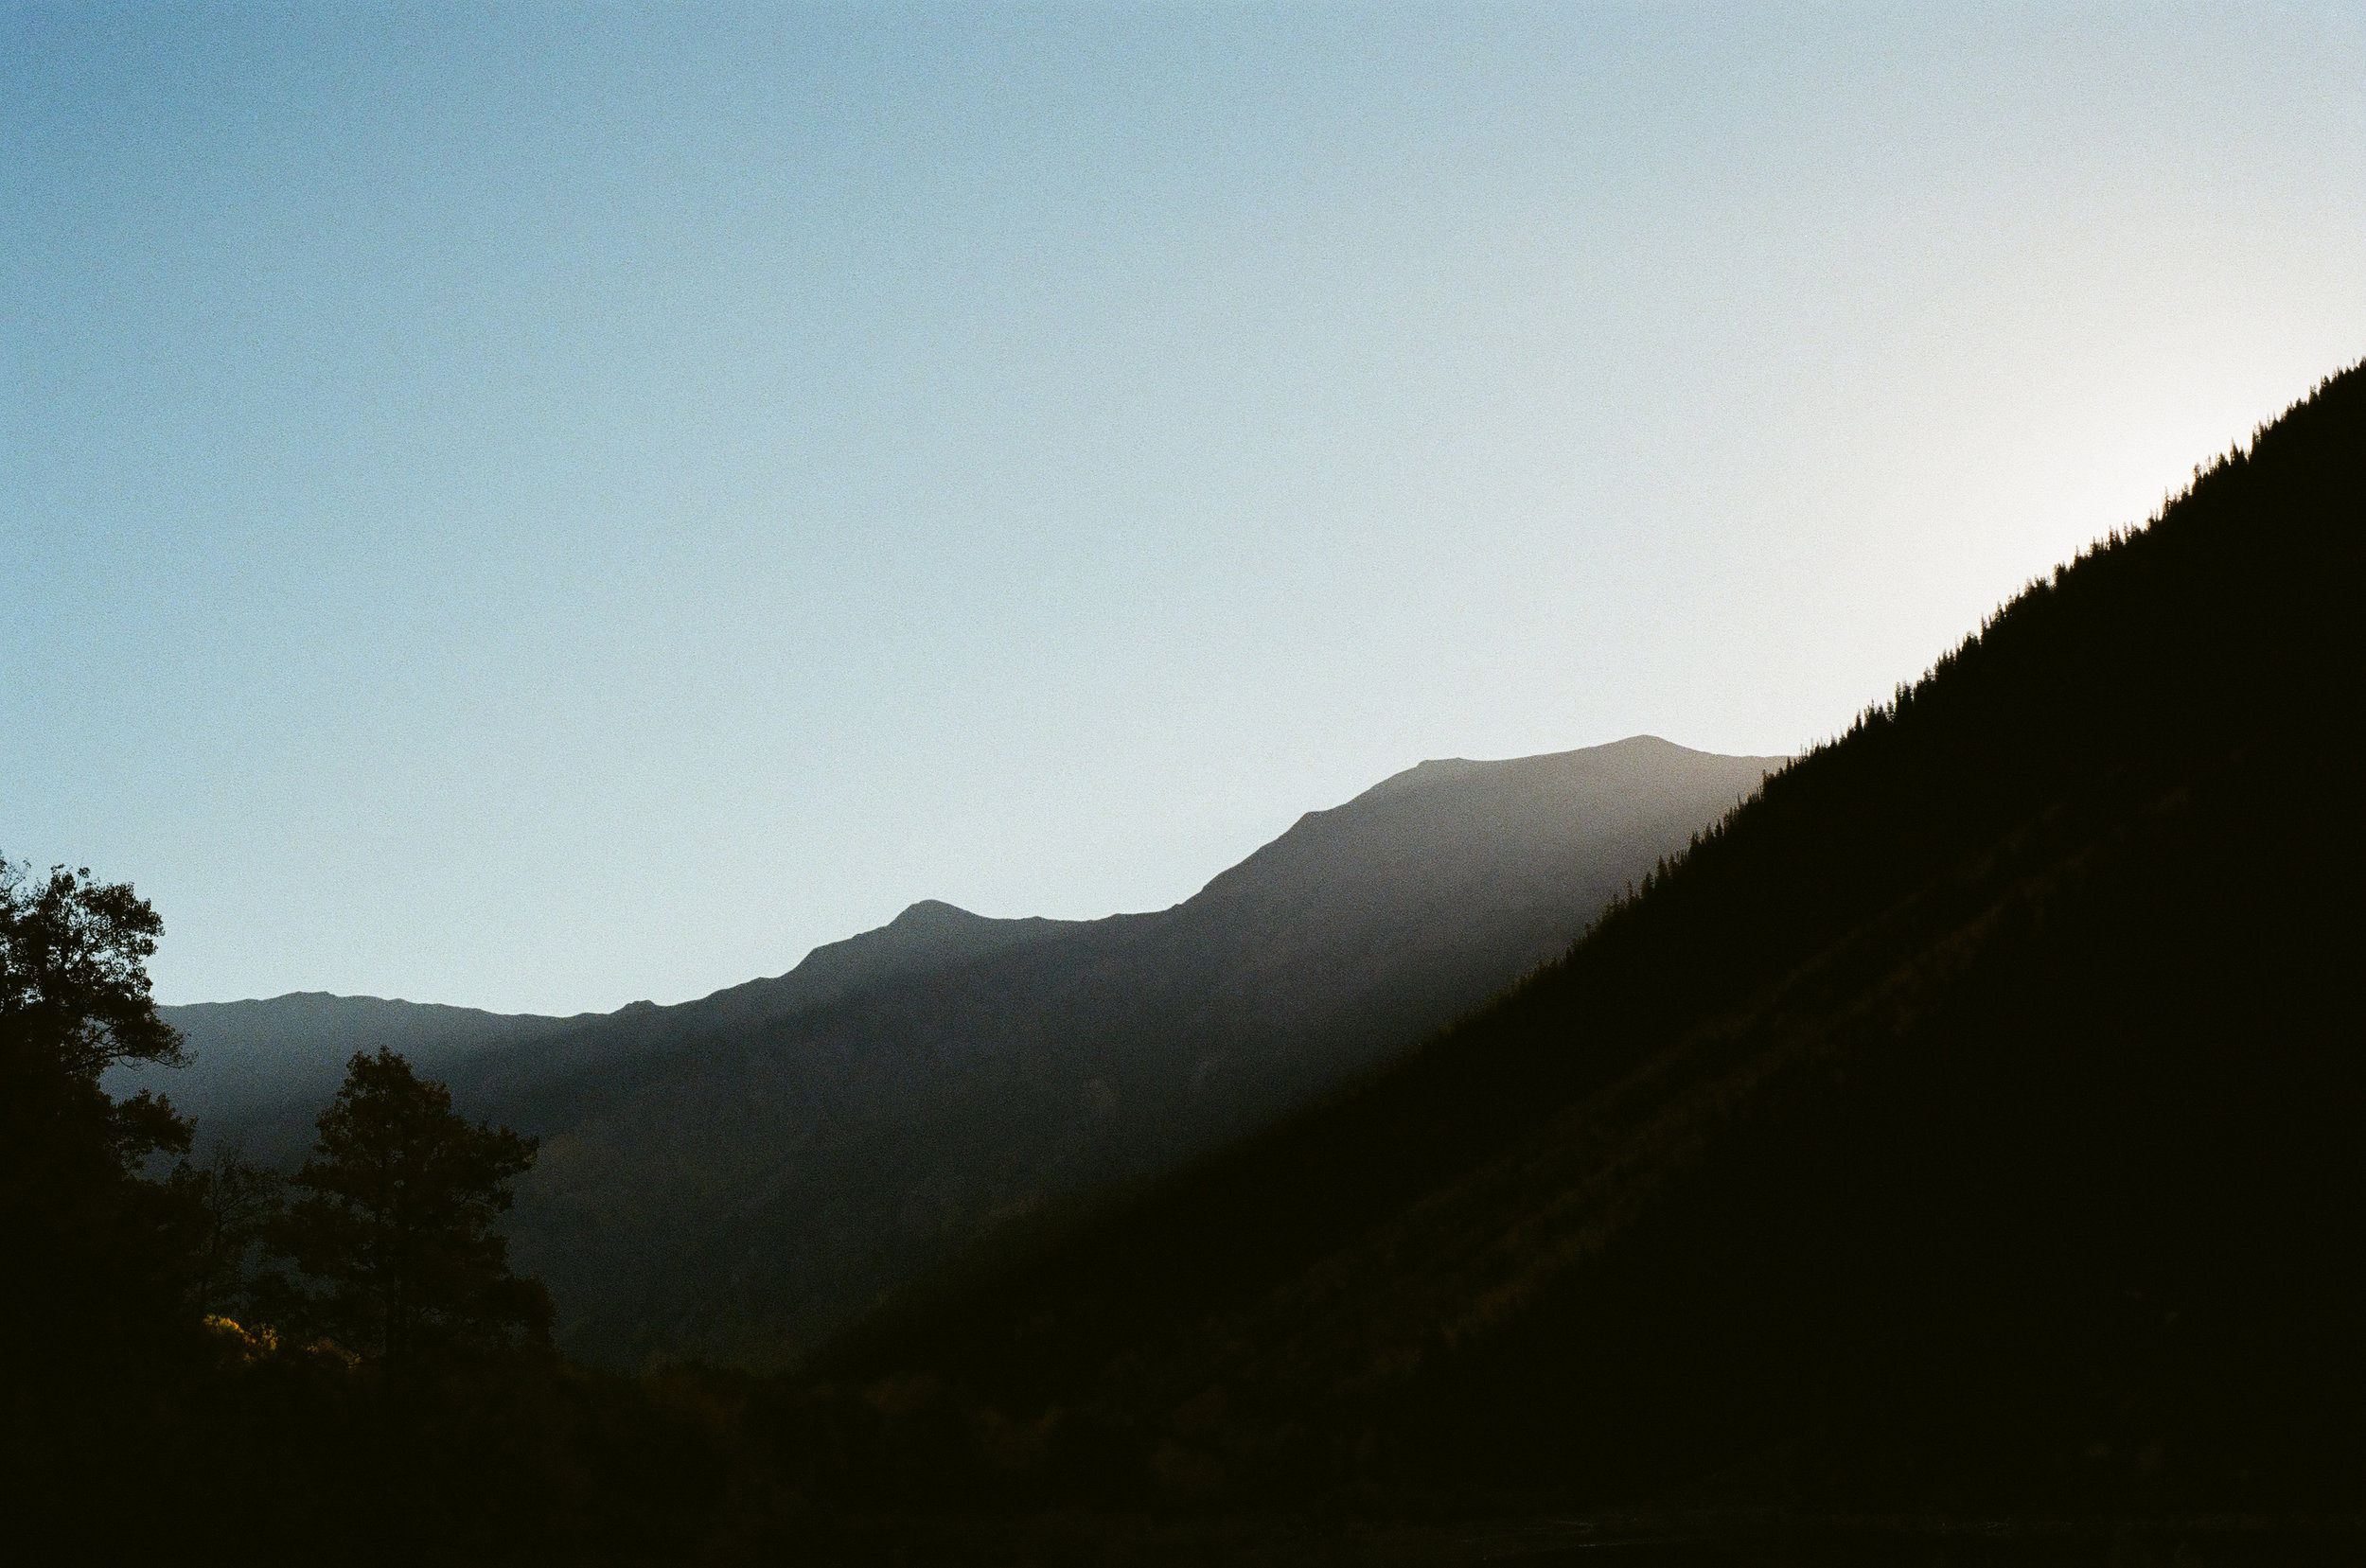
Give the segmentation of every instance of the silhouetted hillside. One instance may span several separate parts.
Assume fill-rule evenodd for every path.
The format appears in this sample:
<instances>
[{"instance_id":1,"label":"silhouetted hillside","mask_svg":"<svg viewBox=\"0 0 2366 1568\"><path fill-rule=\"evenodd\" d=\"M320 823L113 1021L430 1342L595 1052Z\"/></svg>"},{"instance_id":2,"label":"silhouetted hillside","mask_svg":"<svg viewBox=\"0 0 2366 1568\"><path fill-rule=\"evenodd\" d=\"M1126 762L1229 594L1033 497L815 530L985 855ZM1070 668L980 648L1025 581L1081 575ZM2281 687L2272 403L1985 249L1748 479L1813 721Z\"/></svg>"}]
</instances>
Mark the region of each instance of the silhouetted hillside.
<instances>
[{"instance_id":1,"label":"silhouetted hillside","mask_svg":"<svg viewBox=\"0 0 2366 1568\"><path fill-rule=\"evenodd\" d=\"M881 1501L1400 1505L1408 1494L1622 1505L2087 1512L2352 1510L2366 1495L2366 1086L2357 749L2366 568L2366 374L2353 369L2206 474L2157 521L2033 585L1925 678L1793 766L1603 919L1567 958L1394 1068L1050 1246L874 1321L824 1359L831 1379L787 1403L835 1485Z\"/></svg>"}]
</instances>

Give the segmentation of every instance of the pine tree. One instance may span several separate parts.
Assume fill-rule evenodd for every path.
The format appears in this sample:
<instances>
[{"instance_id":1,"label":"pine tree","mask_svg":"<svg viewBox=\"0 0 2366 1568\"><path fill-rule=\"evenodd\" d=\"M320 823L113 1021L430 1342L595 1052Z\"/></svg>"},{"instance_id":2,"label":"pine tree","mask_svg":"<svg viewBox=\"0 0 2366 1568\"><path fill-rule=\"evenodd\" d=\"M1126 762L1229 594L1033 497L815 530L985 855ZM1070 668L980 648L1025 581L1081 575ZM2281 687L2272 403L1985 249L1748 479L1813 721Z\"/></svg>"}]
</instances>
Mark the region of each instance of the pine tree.
<instances>
[{"instance_id":1,"label":"pine tree","mask_svg":"<svg viewBox=\"0 0 2366 1568\"><path fill-rule=\"evenodd\" d=\"M355 1054L339 1095L318 1119L314 1154L290 1183L299 1195L274 1228L274 1244L314 1282L309 1304L320 1326L346 1345L397 1365L526 1342L547 1343L553 1308L540 1281L513 1275L507 1261L507 1242L493 1227L512 1204L511 1183L534 1164L538 1140L459 1117L443 1084L419 1079L403 1057L382 1048L376 1055Z\"/></svg>"}]
</instances>

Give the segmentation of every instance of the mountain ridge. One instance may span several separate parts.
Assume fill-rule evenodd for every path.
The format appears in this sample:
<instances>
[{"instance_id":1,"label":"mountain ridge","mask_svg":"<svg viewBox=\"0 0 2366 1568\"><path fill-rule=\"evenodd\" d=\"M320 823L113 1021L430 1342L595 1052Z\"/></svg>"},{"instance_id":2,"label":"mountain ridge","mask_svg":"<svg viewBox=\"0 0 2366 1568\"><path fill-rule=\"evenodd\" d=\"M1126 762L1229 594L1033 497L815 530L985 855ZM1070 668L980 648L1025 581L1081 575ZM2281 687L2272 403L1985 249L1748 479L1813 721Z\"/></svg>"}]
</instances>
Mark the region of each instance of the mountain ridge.
<instances>
[{"instance_id":1,"label":"mountain ridge","mask_svg":"<svg viewBox=\"0 0 2366 1568\"><path fill-rule=\"evenodd\" d=\"M541 1164L521 1186L512 1226L518 1260L553 1283L570 1348L612 1363L687 1353L770 1365L792 1360L876 1297L1023 1215L1155 1172L1367 1068L1565 948L1604 905L1758 783L1782 758L1728 758L1633 737L1536 758L1419 765L1294 826L1170 908L1087 921L993 920L932 899L909 905L891 925L813 950L794 970L683 1003L535 1026L534 1037L450 1054L436 1065L462 1108L543 1137ZM309 1142L309 1115L335 1086L328 1075L243 1129L249 1151L285 1161ZM347 1051L315 1051L325 1076Z\"/></svg>"},{"instance_id":2,"label":"mountain ridge","mask_svg":"<svg viewBox=\"0 0 2366 1568\"><path fill-rule=\"evenodd\" d=\"M1297 825L1170 909L1087 921L915 980L765 1023L732 1040L644 1057L633 1088L618 1074L558 1097L606 1107L579 1118L551 1099L513 1106L521 1121L555 1132L521 1212L520 1257L550 1276L565 1302L628 1264L606 1244L642 1219L650 1189L617 1173L677 1125L746 1128L723 1136L741 1172L729 1188L697 1188L672 1205L667 1246L703 1248L711 1261L662 1268L627 1340L609 1317L572 1320L568 1343L582 1353L630 1361L668 1344L764 1365L790 1361L857 1305L984 1238L1002 1218L1154 1172L1366 1067L1564 947L1601 906L1781 761L1613 746L1480 766L1458 786L1352 801ZM686 1215L724 1202L740 1216L698 1243ZM728 1276L737 1282L700 1304L679 1295L680 1280ZM1652 793L1620 788L1651 766L1686 779ZM594 1196L631 1186L633 1206ZM743 1123L751 1101L778 1107Z\"/></svg>"}]
</instances>

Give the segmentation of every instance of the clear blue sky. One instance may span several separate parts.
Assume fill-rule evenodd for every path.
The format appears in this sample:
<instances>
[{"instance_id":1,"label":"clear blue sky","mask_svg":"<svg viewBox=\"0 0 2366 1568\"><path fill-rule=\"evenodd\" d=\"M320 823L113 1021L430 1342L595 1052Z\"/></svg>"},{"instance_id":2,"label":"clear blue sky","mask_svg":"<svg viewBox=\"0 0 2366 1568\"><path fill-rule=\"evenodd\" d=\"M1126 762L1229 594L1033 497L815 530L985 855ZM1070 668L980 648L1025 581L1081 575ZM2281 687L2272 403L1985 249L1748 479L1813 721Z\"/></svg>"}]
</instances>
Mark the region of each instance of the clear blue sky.
<instances>
[{"instance_id":1,"label":"clear blue sky","mask_svg":"<svg viewBox=\"0 0 2366 1568\"><path fill-rule=\"evenodd\" d=\"M0 20L0 851L132 879L168 917L158 993L175 1002L320 988L541 1011L681 998L766 972L928 896L996 914L1088 915L1170 904L1296 819L1425 757L1526 755L1649 731L1709 750L1786 752L1838 731L2082 540L2143 517L2200 461L2366 350L2366 12L2355 4L1868 9L1440 6L999 8L5 7Z\"/></svg>"}]
</instances>

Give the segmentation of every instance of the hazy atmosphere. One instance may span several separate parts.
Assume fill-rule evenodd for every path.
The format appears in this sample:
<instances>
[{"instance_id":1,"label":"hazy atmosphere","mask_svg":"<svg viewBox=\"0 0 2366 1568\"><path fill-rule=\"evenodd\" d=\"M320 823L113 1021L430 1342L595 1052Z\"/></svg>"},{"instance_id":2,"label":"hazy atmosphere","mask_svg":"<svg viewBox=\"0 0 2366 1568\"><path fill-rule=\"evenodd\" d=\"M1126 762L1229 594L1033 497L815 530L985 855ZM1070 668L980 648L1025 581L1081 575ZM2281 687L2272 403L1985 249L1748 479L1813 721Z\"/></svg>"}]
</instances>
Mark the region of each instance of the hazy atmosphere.
<instances>
[{"instance_id":1,"label":"hazy atmosphere","mask_svg":"<svg viewBox=\"0 0 2366 1568\"><path fill-rule=\"evenodd\" d=\"M1834 733L2092 536L2128 522L2366 345L2366 12L2301 7L1646 8L91 9L0 6L0 849L133 880L168 919L155 991L173 1004L311 989L563 1013L703 995L937 897L992 916L1082 917L1171 906L1287 826L1425 758L1528 756L1649 733L1713 753L1788 754Z\"/></svg>"}]
</instances>

